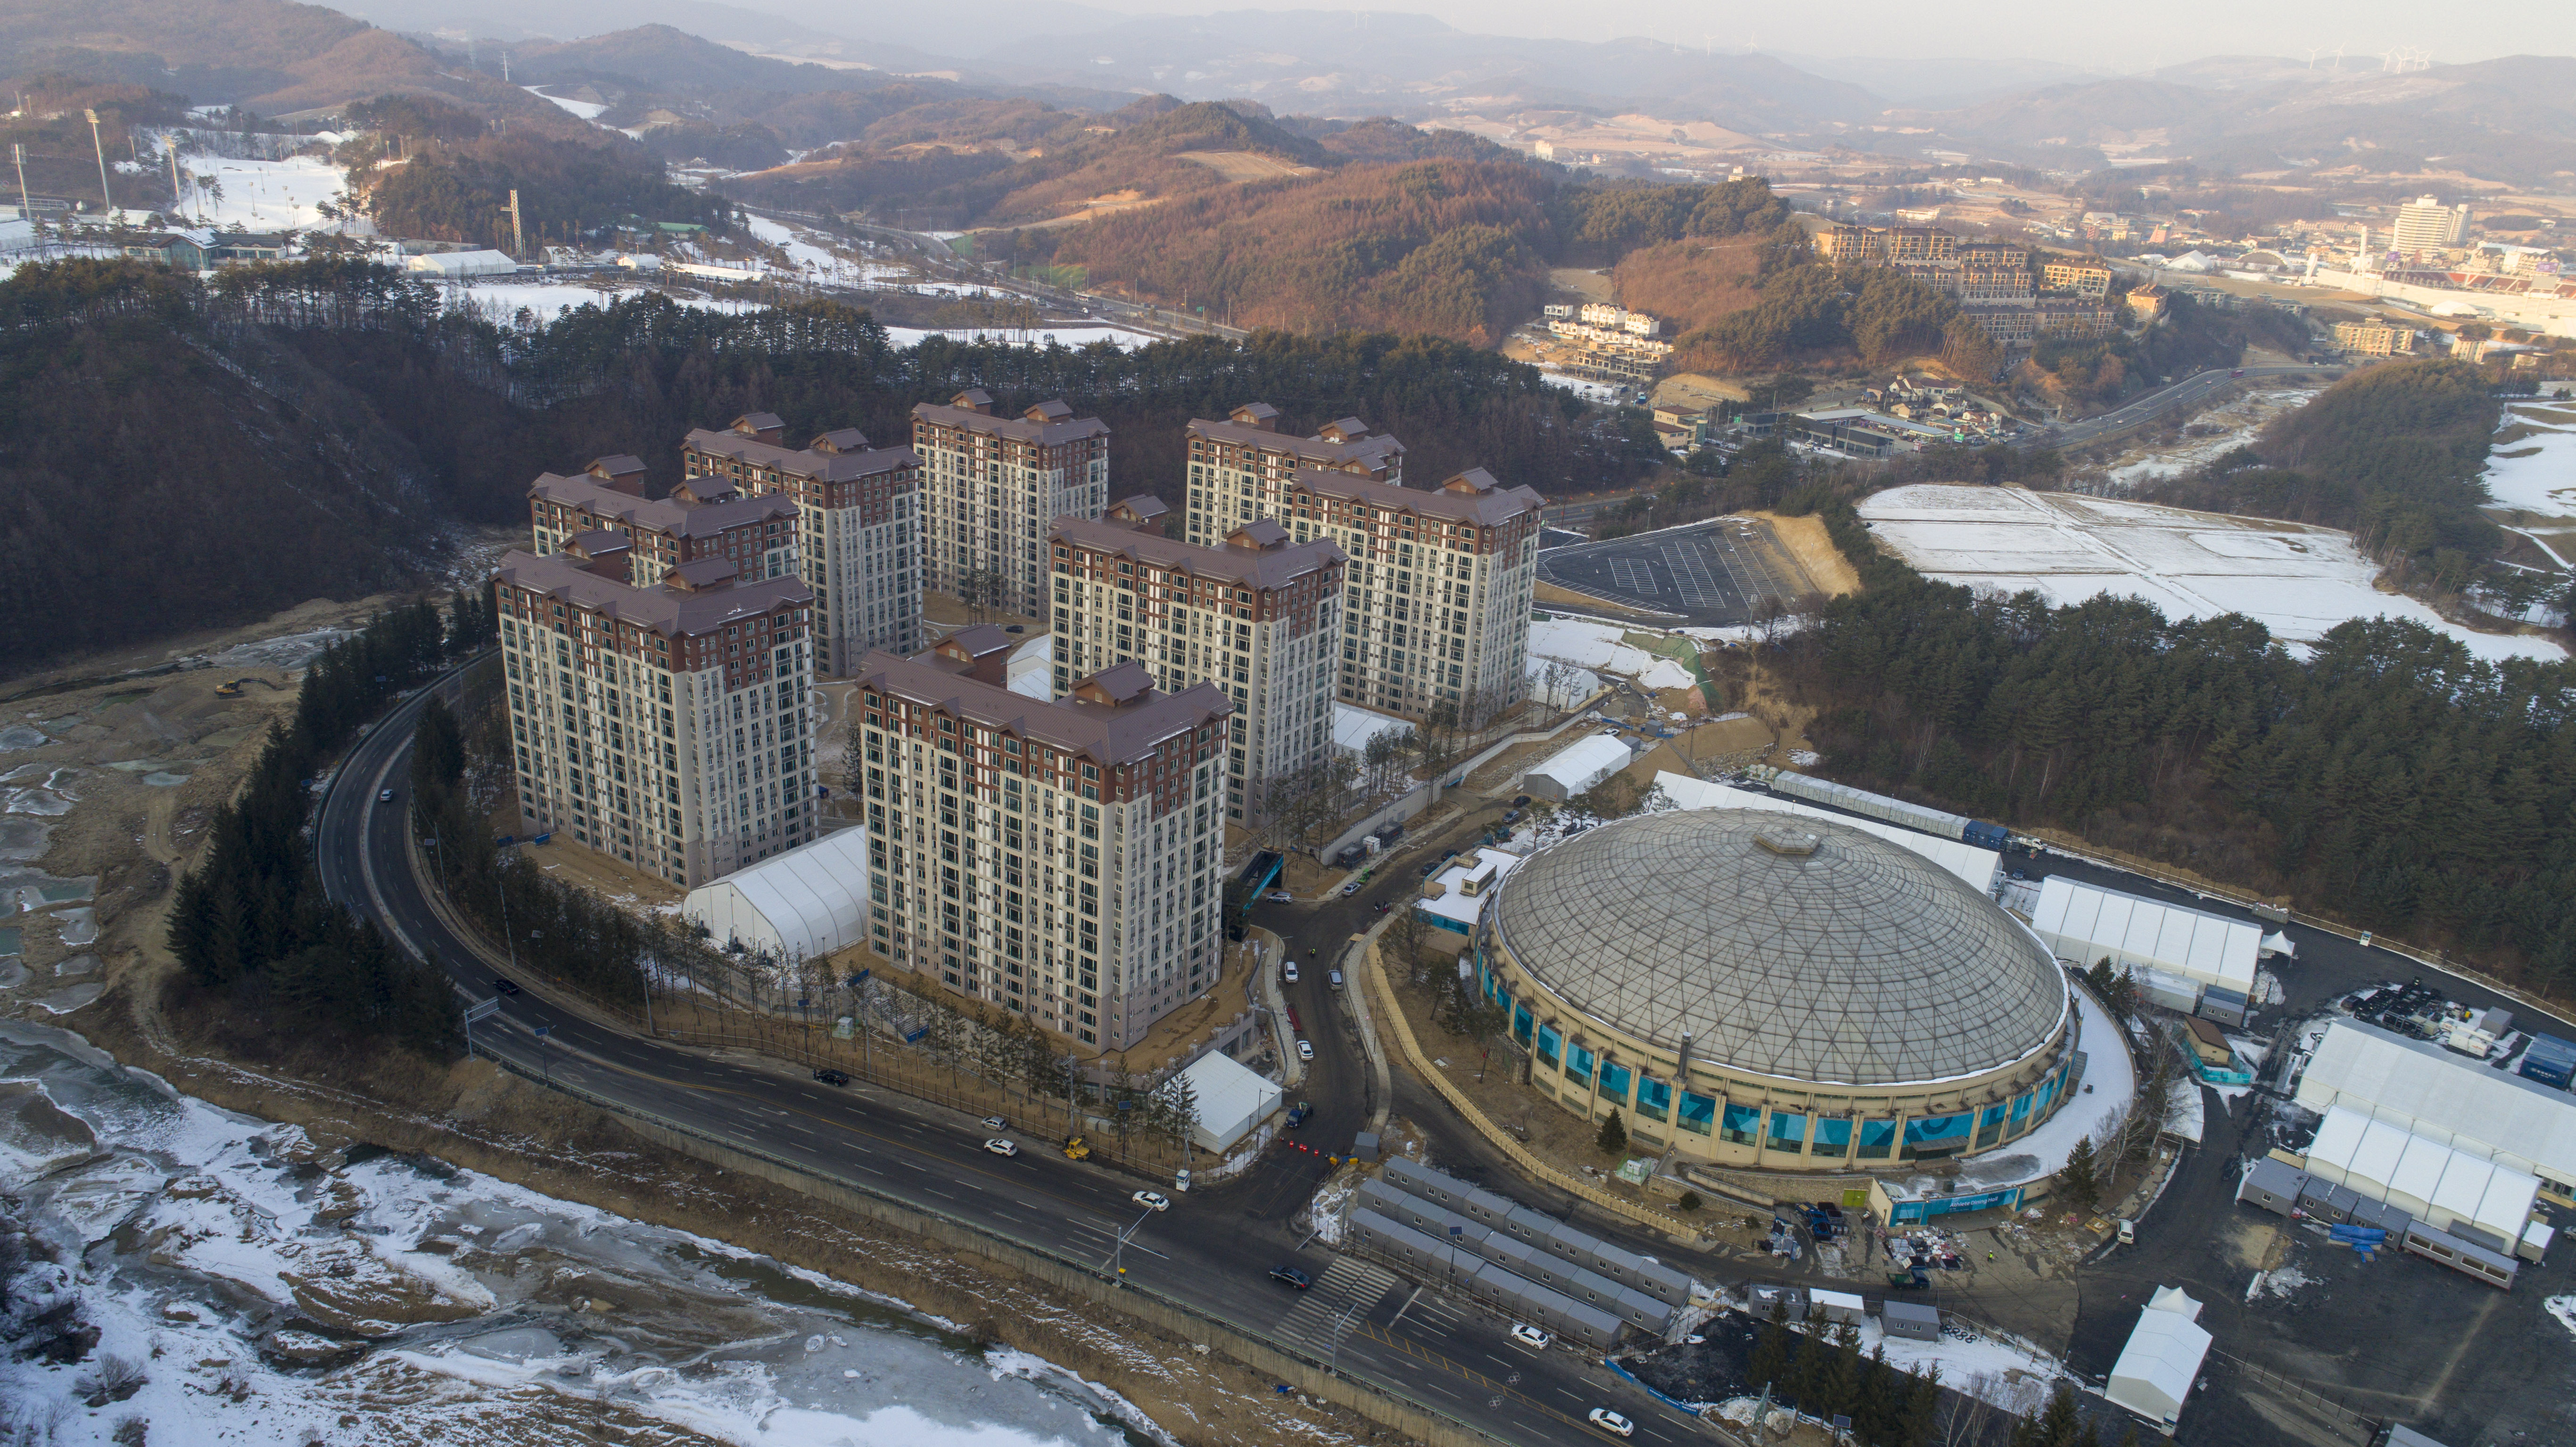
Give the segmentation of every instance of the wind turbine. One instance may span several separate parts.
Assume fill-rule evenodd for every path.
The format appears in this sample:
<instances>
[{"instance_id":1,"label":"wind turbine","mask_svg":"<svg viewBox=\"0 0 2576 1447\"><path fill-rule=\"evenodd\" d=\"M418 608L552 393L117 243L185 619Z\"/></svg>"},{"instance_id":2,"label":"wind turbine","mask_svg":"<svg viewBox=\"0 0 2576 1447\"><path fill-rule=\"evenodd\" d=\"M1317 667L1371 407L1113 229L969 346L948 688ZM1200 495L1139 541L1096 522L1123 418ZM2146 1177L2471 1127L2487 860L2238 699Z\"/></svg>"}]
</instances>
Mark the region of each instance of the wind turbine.
<instances>
[{"instance_id":1,"label":"wind turbine","mask_svg":"<svg viewBox=\"0 0 2576 1447\"><path fill-rule=\"evenodd\" d=\"M2319 54L2323 53L2323 48L2312 46L2307 49L2307 70L2313 71L2314 61Z\"/></svg>"},{"instance_id":2,"label":"wind turbine","mask_svg":"<svg viewBox=\"0 0 2576 1447\"><path fill-rule=\"evenodd\" d=\"M2344 57L2346 49L2346 44L2340 41L2331 53L2333 61L2333 72L2339 75L2341 61Z\"/></svg>"}]
</instances>

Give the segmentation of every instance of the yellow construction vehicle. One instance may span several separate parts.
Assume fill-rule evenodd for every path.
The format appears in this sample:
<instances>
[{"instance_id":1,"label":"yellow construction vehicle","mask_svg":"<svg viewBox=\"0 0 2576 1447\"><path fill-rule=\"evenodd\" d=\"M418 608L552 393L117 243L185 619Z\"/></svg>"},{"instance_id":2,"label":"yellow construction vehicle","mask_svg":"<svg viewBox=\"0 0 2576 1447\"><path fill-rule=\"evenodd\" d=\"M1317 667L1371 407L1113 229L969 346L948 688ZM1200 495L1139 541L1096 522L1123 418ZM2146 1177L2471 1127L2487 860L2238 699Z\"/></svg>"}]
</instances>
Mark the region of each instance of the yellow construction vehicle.
<instances>
[{"instance_id":1,"label":"yellow construction vehicle","mask_svg":"<svg viewBox=\"0 0 2576 1447\"><path fill-rule=\"evenodd\" d=\"M1088 1159L1090 1148L1082 1135L1073 1135L1064 1143L1063 1152L1069 1159L1078 1160Z\"/></svg>"}]
</instances>

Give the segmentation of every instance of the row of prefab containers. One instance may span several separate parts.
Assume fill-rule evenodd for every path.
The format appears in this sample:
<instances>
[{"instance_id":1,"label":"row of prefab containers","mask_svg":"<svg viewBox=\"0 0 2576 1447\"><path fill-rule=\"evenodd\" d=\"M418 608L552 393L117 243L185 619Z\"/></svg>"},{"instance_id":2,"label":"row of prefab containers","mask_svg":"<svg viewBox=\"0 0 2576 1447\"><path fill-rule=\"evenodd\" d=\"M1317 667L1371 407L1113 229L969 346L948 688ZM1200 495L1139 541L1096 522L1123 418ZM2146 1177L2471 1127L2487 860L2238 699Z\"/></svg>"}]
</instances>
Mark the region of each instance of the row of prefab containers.
<instances>
[{"instance_id":1,"label":"row of prefab containers","mask_svg":"<svg viewBox=\"0 0 2576 1447\"><path fill-rule=\"evenodd\" d=\"M2509 1291L2520 1267L2513 1256L2418 1220L2398 1206L2362 1195L2345 1186L2332 1184L2275 1159L2259 1160L2240 1184L2236 1199L2287 1216L2293 1212L2328 1225L2352 1225L2384 1230L2403 1250ZM2547 1226L2541 1226L2539 1235L2517 1244L2535 1261L2540 1248L2547 1244Z\"/></svg>"},{"instance_id":2,"label":"row of prefab containers","mask_svg":"<svg viewBox=\"0 0 2576 1447\"><path fill-rule=\"evenodd\" d=\"M1765 765L1754 765L1745 771L1746 777L1778 792L1940 837L1999 851L2010 843L2009 832L1997 825Z\"/></svg>"},{"instance_id":3,"label":"row of prefab containers","mask_svg":"<svg viewBox=\"0 0 2576 1447\"><path fill-rule=\"evenodd\" d=\"M1390 1161L1381 1177L1361 1184L1348 1223L1358 1243L1426 1280L1486 1301L1507 1313L1603 1349L1614 1346L1624 1328L1660 1336L1689 1299L1689 1277L1454 1178L1400 1159Z\"/></svg>"}]
</instances>

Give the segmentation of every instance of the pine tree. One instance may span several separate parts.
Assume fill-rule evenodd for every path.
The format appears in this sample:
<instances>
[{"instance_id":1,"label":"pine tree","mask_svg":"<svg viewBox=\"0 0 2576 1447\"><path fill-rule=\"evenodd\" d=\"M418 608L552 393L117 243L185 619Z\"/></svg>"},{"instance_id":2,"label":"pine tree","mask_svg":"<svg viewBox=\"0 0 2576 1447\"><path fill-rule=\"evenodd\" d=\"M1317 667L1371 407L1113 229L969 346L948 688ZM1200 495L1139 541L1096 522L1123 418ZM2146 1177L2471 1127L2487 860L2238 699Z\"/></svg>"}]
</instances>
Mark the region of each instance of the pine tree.
<instances>
[{"instance_id":1,"label":"pine tree","mask_svg":"<svg viewBox=\"0 0 2576 1447\"><path fill-rule=\"evenodd\" d=\"M1803 1410L1813 1415L1822 1415L1825 1406L1832 1351L1826 1341L1821 1314L1811 1314L1804 1331L1799 1334L1793 1359L1788 1372L1788 1394Z\"/></svg>"},{"instance_id":2,"label":"pine tree","mask_svg":"<svg viewBox=\"0 0 2576 1447\"><path fill-rule=\"evenodd\" d=\"M1942 1407L1939 1364L1935 1362L1919 1374L1911 1372L1906 1374L1910 1382L1896 1433L1890 1438L1894 1447L1930 1447L1938 1428Z\"/></svg>"},{"instance_id":3,"label":"pine tree","mask_svg":"<svg viewBox=\"0 0 2576 1447\"><path fill-rule=\"evenodd\" d=\"M1596 1144L1603 1152L1614 1155L1624 1153L1628 1144L1628 1136L1619 1111L1614 1108L1604 1119L1596 1138Z\"/></svg>"},{"instance_id":4,"label":"pine tree","mask_svg":"<svg viewBox=\"0 0 2576 1447\"><path fill-rule=\"evenodd\" d=\"M1785 1299L1776 1299L1748 1364L1748 1381L1757 1391L1768 1386L1776 1393L1785 1389L1787 1372L1794 1346Z\"/></svg>"},{"instance_id":5,"label":"pine tree","mask_svg":"<svg viewBox=\"0 0 2576 1447\"><path fill-rule=\"evenodd\" d=\"M2081 1137L2070 1150L2067 1161L2058 1174L2059 1187L2079 1211L2090 1212L2098 1201L2101 1188L2094 1145L2089 1136Z\"/></svg>"}]
</instances>

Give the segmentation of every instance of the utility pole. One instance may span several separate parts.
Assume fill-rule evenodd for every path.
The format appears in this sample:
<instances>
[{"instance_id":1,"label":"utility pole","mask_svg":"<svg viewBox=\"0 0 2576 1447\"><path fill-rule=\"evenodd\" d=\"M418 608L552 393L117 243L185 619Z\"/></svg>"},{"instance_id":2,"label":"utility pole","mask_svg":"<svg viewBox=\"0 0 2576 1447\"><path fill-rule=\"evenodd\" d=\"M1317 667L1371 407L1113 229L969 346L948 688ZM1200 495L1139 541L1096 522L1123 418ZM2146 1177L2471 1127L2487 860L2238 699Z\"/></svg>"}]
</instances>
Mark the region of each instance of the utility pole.
<instances>
[{"instance_id":1,"label":"utility pole","mask_svg":"<svg viewBox=\"0 0 2576 1447\"><path fill-rule=\"evenodd\" d=\"M523 258L524 250L519 192L515 187L509 191L509 206L511 219L513 244L512 251L514 258Z\"/></svg>"},{"instance_id":2,"label":"utility pole","mask_svg":"<svg viewBox=\"0 0 2576 1447\"><path fill-rule=\"evenodd\" d=\"M114 209L109 187L108 171L105 165L99 120L93 107L83 112L93 132L94 149L97 158L102 188L103 209L112 214Z\"/></svg>"},{"instance_id":3,"label":"utility pole","mask_svg":"<svg viewBox=\"0 0 2576 1447\"><path fill-rule=\"evenodd\" d=\"M174 134L168 142L166 154L170 173L172 193L172 213L175 217L181 214L181 200L182 196L177 144Z\"/></svg>"},{"instance_id":4,"label":"utility pole","mask_svg":"<svg viewBox=\"0 0 2576 1447\"><path fill-rule=\"evenodd\" d=\"M33 222L32 206L24 173L24 144L13 144L13 153L21 197L21 218Z\"/></svg>"}]
</instances>

